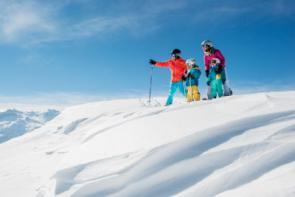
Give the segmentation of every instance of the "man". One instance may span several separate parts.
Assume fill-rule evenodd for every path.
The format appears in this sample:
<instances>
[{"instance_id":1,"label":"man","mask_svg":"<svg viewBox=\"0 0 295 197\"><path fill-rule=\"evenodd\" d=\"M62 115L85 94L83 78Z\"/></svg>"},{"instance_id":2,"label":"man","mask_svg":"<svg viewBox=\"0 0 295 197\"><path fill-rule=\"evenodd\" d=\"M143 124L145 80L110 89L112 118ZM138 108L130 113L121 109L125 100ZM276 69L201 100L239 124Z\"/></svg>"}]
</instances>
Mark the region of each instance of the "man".
<instances>
[{"instance_id":1,"label":"man","mask_svg":"<svg viewBox=\"0 0 295 197\"><path fill-rule=\"evenodd\" d=\"M151 64L158 67L167 67L170 69L171 75L171 81L170 85L169 94L166 102L166 106L172 105L174 96L177 90L179 90L183 96L186 96L186 91L182 80L187 70L187 67L184 59L181 58L181 51L178 49L173 49L171 53L171 57L172 58L167 61L163 62L159 62L151 59L149 62Z\"/></svg>"}]
</instances>

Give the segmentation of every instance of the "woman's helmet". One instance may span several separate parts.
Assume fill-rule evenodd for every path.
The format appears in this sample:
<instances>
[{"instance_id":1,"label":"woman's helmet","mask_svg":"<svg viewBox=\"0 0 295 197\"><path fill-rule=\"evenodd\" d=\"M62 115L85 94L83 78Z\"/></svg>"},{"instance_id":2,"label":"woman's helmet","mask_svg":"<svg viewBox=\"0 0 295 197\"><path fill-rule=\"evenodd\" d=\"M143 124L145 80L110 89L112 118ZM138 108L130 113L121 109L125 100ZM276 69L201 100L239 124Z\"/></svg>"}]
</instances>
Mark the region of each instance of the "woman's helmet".
<instances>
[{"instance_id":1,"label":"woman's helmet","mask_svg":"<svg viewBox=\"0 0 295 197\"><path fill-rule=\"evenodd\" d=\"M213 42L209 40L205 40L201 42L201 45L202 47L206 45L206 46L213 47Z\"/></svg>"}]
</instances>

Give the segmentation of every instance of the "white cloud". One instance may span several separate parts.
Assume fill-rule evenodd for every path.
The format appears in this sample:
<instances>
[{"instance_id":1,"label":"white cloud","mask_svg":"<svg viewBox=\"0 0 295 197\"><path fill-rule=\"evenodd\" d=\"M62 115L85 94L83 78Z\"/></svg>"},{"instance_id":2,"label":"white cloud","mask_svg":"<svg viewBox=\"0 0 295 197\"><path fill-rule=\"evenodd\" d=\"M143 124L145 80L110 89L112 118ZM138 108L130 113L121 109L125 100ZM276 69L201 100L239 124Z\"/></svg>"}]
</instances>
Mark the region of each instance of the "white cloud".
<instances>
[{"instance_id":1,"label":"white cloud","mask_svg":"<svg viewBox=\"0 0 295 197\"><path fill-rule=\"evenodd\" d=\"M127 2L124 0L120 0L115 3L108 3L108 1L101 1L98 6L102 6L97 8L98 12L84 10L78 13L74 16L63 14L69 5L76 4L81 5L82 8L86 3L91 9L91 5L96 6L97 1L83 1L75 0L59 2L58 1L44 2L33 0L0 1L0 41L5 42L11 42L19 44L23 43L27 44L76 39L93 36L101 37L113 32L124 29L131 33L143 30L147 23L153 23L152 30L156 29L156 19L162 12L180 9L186 4L178 1L168 3L164 0L160 0L156 3L150 0L141 1L140 4L136 1L132 0ZM72 16L76 19L71 19Z\"/></svg>"},{"instance_id":2,"label":"white cloud","mask_svg":"<svg viewBox=\"0 0 295 197\"><path fill-rule=\"evenodd\" d=\"M56 28L54 22L50 20L49 14L49 10L45 7L43 7L35 2L31 1L26 2L18 1L11 2L1 2L0 7L0 33L2 42L16 42L24 40L30 40L37 36L54 32Z\"/></svg>"},{"instance_id":3,"label":"white cloud","mask_svg":"<svg viewBox=\"0 0 295 197\"><path fill-rule=\"evenodd\" d=\"M0 41L5 42L13 42L17 44L27 44L67 40L71 40L94 36L99 38L103 38L110 33L117 32L121 30L132 34L139 35L161 28L161 25L167 21L173 21L173 17L183 17L184 22L190 22L205 23L211 20L217 23L223 21L229 17L242 16L274 15L279 16L294 13L294 8L288 4L292 1L286 0L275 1L277 0L261 1L257 2L253 0L242 2L231 0L225 1L215 0L185 0L181 1L175 0L128 0L130 1L123 0L109 1L103 0L99 1L89 0L66 0L62 1L54 0L48 1L26 0L0 1ZM78 7L72 14L71 10L74 6Z\"/></svg>"},{"instance_id":4,"label":"white cloud","mask_svg":"<svg viewBox=\"0 0 295 197\"><path fill-rule=\"evenodd\" d=\"M117 17L112 18L102 17L96 17L87 20L81 21L81 22L77 24L73 24L71 27L66 30L67 31L67 35L69 39L80 37L85 37L94 35L102 33L116 31L116 30L125 27L129 26L129 22L128 18L124 17L120 17L116 18Z\"/></svg>"}]
</instances>

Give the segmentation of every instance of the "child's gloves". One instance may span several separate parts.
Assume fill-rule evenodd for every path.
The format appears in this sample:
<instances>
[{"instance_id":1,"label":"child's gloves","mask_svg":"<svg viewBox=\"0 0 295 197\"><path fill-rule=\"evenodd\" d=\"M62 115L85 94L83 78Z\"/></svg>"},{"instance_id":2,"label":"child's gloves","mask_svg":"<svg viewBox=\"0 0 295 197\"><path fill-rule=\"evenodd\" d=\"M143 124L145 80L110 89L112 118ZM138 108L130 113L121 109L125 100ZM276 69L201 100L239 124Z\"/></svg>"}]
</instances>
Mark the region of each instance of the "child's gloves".
<instances>
[{"instance_id":1,"label":"child's gloves","mask_svg":"<svg viewBox=\"0 0 295 197\"><path fill-rule=\"evenodd\" d=\"M209 70L205 70L206 74L207 79L209 75Z\"/></svg>"},{"instance_id":2,"label":"child's gloves","mask_svg":"<svg viewBox=\"0 0 295 197\"><path fill-rule=\"evenodd\" d=\"M184 74L182 77L182 81L186 81L187 78Z\"/></svg>"},{"instance_id":3,"label":"child's gloves","mask_svg":"<svg viewBox=\"0 0 295 197\"><path fill-rule=\"evenodd\" d=\"M209 80L208 82L207 80L207 84L209 87L211 82Z\"/></svg>"},{"instance_id":4,"label":"child's gloves","mask_svg":"<svg viewBox=\"0 0 295 197\"><path fill-rule=\"evenodd\" d=\"M187 77L192 79L196 79L195 78L190 72Z\"/></svg>"},{"instance_id":5,"label":"child's gloves","mask_svg":"<svg viewBox=\"0 0 295 197\"><path fill-rule=\"evenodd\" d=\"M197 65L196 64L194 68L197 70L201 70L201 68Z\"/></svg>"},{"instance_id":6,"label":"child's gloves","mask_svg":"<svg viewBox=\"0 0 295 197\"><path fill-rule=\"evenodd\" d=\"M155 65L156 63L156 61L152 59L150 59L149 62L151 65Z\"/></svg>"}]
</instances>

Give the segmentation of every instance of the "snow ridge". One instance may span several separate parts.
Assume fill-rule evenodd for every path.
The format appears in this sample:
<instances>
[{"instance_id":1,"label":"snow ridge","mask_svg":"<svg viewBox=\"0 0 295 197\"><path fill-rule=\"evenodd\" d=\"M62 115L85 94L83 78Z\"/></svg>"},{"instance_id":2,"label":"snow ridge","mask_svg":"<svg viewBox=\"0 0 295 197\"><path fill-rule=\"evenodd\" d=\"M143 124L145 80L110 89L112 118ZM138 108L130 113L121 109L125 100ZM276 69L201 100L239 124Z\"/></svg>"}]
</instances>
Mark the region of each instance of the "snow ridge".
<instances>
[{"instance_id":1,"label":"snow ridge","mask_svg":"<svg viewBox=\"0 0 295 197\"><path fill-rule=\"evenodd\" d=\"M84 186L71 196L138 196L169 196L176 194L190 187L195 188L180 195L186 196L213 196L225 191L247 183L273 169L290 162L295 161L295 148L294 143L287 144L283 146L274 146L271 151L266 151L271 145L272 141L251 144L237 147L212 153L202 154L207 151L223 143L252 129L263 127L277 122L295 120L295 111L289 111L285 112L277 113L248 118L232 122L218 128L214 128L199 132L193 135L167 145L162 146L152 150L143 158L127 169L111 174L96 177L97 182L92 176L90 182ZM230 165L240 164L246 151L250 153L246 155L248 161L244 163L242 167L232 170L226 174L206 185L202 181L214 172L225 168ZM64 191L59 186L64 186L64 181L69 181L63 176L57 175L57 177L63 177L63 181L58 179L56 195ZM88 168L84 165L82 170L81 168L75 172L69 173L72 179ZM230 182L224 185L224 178L229 178ZM95 164L91 163L91 168L95 168ZM279 130L275 135L281 135ZM255 154L261 154L259 159ZM213 189L208 189L208 185L211 188L214 183ZM258 159L253 161L250 157ZM96 165L101 165L98 160ZM73 184L81 184L79 181ZM272 160L271 164L268 160ZM183 173L182 169L186 169ZM58 173L64 173L63 171Z\"/></svg>"},{"instance_id":2,"label":"snow ridge","mask_svg":"<svg viewBox=\"0 0 295 197\"><path fill-rule=\"evenodd\" d=\"M156 105L148 106L140 100L134 99L127 99L97 102L71 107L66 109L53 119L32 132L4 143L0 144L0 179L1 191L4 196L40 196L53 197L116 196L120 197L131 196L163 196L204 197L269 196L273 197L282 196L295 196L295 91L275 92L233 96L209 101L203 101L195 103L188 103L177 99L175 104L169 107L158 105L164 102L164 98L157 98ZM11 116L5 115L7 119L13 120L14 112ZM12 189L18 184L18 190Z\"/></svg>"}]
</instances>

